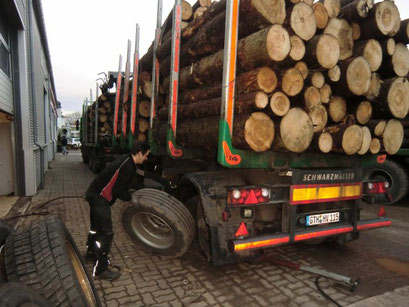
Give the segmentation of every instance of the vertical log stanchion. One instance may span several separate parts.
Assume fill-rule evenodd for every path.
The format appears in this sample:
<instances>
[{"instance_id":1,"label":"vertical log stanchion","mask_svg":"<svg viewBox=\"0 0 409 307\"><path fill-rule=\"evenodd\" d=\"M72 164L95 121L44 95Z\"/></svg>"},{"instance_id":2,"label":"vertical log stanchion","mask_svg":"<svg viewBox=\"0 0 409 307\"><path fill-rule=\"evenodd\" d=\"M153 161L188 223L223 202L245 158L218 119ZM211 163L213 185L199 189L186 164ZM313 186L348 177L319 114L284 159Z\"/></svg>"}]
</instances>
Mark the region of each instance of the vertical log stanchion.
<instances>
[{"instance_id":1,"label":"vertical log stanchion","mask_svg":"<svg viewBox=\"0 0 409 307\"><path fill-rule=\"evenodd\" d=\"M133 77L132 84L131 110L130 119L130 127L129 142L130 148L133 144L135 139L135 128L136 122L139 122L139 112L137 112L138 108L137 94L138 90L139 64L139 47L140 29L138 24L136 24L135 46L134 57Z\"/></svg>"},{"instance_id":2,"label":"vertical log stanchion","mask_svg":"<svg viewBox=\"0 0 409 307\"><path fill-rule=\"evenodd\" d=\"M122 79L122 71L121 73L122 65L122 55L120 55L119 58L119 65L117 78L115 104L113 130L112 140L114 147L117 143L118 121L119 113L120 94Z\"/></svg>"}]
</instances>

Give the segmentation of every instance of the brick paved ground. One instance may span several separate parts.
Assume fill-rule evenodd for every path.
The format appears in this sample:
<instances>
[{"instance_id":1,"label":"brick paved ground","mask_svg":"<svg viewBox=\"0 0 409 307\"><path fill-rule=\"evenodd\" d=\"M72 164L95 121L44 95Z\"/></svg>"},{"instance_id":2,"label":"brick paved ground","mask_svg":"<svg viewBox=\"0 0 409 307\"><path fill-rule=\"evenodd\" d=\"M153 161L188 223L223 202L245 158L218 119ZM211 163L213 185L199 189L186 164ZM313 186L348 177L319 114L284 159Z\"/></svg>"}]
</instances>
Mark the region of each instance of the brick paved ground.
<instances>
[{"instance_id":1,"label":"brick paved ground","mask_svg":"<svg viewBox=\"0 0 409 307\"><path fill-rule=\"evenodd\" d=\"M166 259L147 254L138 246L133 243L124 231L120 222L121 200L112 207L115 234L111 258L113 262L122 268L121 278L115 282L95 281L98 292L105 306L143 306L147 305L164 306L296 306L327 306L331 304L319 293L315 284L315 277L307 273L265 263L250 264L246 263L216 268L211 267L201 255L197 243L193 242L192 246L181 259ZM353 277L360 276L362 282L355 293L350 293L348 289L322 278L320 284L324 291L344 306L354 303L366 298L409 285L409 276L403 276L376 263L378 259L392 256L409 264L409 255L407 246L401 246L395 242L380 242L377 236L381 230L362 234L361 239L344 246L324 245L319 246L297 245L286 246L270 250L267 254L303 264L329 269L341 274ZM58 155L47 172L45 186L32 200L31 206L35 207L43 202L58 196L82 196L94 175L82 161L79 153L72 153L67 156ZM86 236L89 228L89 212L88 205L83 199L62 199L51 204L45 209L59 215L67 225L81 251L85 251ZM23 226L41 217L36 216L20 220L19 226Z\"/></svg>"}]
</instances>

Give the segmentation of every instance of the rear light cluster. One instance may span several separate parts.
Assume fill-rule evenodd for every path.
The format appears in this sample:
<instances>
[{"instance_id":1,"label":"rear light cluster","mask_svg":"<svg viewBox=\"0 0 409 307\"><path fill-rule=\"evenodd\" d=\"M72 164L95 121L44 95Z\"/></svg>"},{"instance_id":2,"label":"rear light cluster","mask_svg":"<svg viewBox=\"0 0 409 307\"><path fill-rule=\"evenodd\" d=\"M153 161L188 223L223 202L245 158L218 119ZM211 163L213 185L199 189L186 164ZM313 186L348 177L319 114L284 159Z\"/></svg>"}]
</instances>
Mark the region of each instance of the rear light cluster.
<instances>
[{"instance_id":1,"label":"rear light cluster","mask_svg":"<svg viewBox=\"0 0 409 307\"><path fill-rule=\"evenodd\" d=\"M228 191L228 204L235 205L252 205L266 203L270 201L270 190L266 188L249 188L245 189L233 189Z\"/></svg>"},{"instance_id":2,"label":"rear light cluster","mask_svg":"<svg viewBox=\"0 0 409 307\"><path fill-rule=\"evenodd\" d=\"M387 193L390 186L389 182L371 182L367 184L367 191L365 191L369 194L382 194Z\"/></svg>"}]
</instances>

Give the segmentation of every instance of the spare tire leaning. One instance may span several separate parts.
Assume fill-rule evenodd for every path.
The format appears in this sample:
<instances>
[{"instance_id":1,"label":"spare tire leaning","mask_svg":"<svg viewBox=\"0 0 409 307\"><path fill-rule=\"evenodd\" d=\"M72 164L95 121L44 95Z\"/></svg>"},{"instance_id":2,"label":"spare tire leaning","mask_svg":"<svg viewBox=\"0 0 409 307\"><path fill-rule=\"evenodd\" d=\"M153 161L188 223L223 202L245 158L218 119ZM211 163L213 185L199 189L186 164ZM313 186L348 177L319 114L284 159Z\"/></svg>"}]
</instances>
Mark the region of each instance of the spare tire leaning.
<instances>
[{"instance_id":1,"label":"spare tire leaning","mask_svg":"<svg viewBox=\"0 0 409 307\"><path fill-rule=\"evenodd\" d=\"M27 285L36 290L49 301L52 306L101 306L92 280L86 270L78 249L70 234L61 220L56 216L51 215L32 226L15 232L8 237L5 246L5 263L6 273L8 281L16 281Z\"/></svg>"},{"instance_id":2,"label":"spare tire leaning","mask_svg":"<svg viewBox=\"0 0 409 307\"><path fill-rule=\"evenodd\" d=\"M46 299L40 296L37 291L20 283L12 282L3 284L0 288L0 307L16 307L21 306L44 307L51 307L51 304L48 303Z\"/></svg>"}]
</instances>

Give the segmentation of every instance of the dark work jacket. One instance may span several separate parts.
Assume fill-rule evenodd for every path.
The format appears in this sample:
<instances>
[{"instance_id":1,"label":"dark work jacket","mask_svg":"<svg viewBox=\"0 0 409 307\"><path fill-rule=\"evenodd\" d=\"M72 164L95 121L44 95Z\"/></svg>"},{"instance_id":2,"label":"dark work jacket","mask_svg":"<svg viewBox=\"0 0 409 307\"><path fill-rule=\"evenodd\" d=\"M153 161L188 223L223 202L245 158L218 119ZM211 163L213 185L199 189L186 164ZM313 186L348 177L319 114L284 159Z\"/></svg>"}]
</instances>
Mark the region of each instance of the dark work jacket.
<instances>
[{"instance_id":1,"label":"dark work jacket","mask_svg":"<svg viewBox=\"0 0 409 307\"><path fill-rule=\"evenodd\" d=\"M90 185L87 191L87 195L100 196L106 199L112 205L118 197L123 200L130 200L131 198L130 194L128 193L129 185L136 172L136 166L130 154L120 156L107 166L93 181Z\"/></svg>"}]
</instances>

